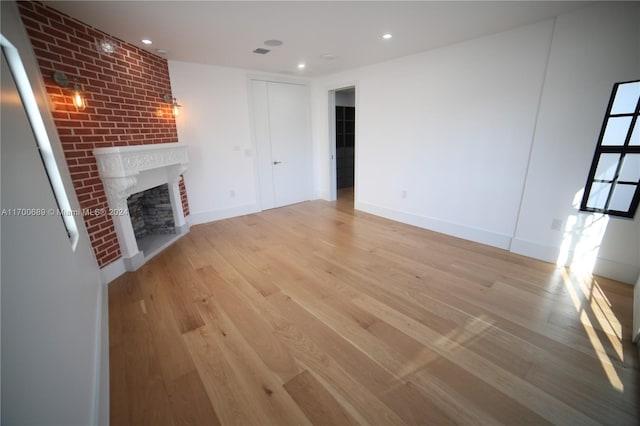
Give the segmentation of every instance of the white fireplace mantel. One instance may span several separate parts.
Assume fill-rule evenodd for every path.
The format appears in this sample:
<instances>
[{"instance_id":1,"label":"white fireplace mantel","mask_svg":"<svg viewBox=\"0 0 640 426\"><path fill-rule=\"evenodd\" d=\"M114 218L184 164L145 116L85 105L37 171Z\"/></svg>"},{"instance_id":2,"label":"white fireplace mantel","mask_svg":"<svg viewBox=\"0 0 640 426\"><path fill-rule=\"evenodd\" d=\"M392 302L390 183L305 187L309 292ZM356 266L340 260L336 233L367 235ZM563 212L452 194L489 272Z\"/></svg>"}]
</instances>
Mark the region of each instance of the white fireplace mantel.
<instances>
[{"instance_id":1,"label":"white fireplace mantel","mask_svg":"<svg viewBox=\"0 0 640 426\"><path fill-rule=\"evenodd\" d=\"M101 148L94 149L99 174L103 182L108 201L126 269L131 271L137 269L159 251L188 231L188 226L184 217L179 188L180 175L186 171L188 162L187 145L183 143L172 143ZM176 229L176 235L167 242L147 253L143 252L138 246L128 212L127 199L130 195L167 183Z\"/></svg>"},{"instance_id":2,"label":"white fireplace mantel","mask_svg":"<svg viewBox=\"0 0 640 426\"><path fill-rule=\"evenodd\" d=\"M101 148L94 149L94 154L96 158L100 175L102 178L121 178L130 176L134 176L144 171L153 169L178 165L183 165L185 169L188 162L187 147L185 143L168 143L164 144L141 145L129 146Z\"/></svg>"}]
</instances>

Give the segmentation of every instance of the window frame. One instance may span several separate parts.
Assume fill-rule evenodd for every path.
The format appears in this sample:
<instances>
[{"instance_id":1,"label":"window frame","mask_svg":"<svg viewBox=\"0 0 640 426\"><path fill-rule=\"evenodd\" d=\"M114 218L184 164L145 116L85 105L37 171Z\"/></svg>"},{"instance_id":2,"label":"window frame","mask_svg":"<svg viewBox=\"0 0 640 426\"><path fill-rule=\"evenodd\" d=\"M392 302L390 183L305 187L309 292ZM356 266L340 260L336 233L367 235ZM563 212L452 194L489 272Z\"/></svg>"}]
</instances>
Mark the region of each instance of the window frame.
<instances>
[{"instance_id":1,"label":"window frame","mask_svg":"<svg viewBox=\"0 0 640 426\"><path fill-rule=\"evenodd\" d=\"M72 251L76 251L79 241L79 230L61 174L53 152L51 141L48 134L33 90L28 78L26 70L18 49L0 32L0 49L6 60L22 102L28 122L32 129L39 153L57 205L57 210L53 213L60 216L67 233L71 246Z\"/></svg>"},{"instance_id":2,"label":"window frame","mask_svg":"<svg viewBox=\"0 0 640 426\"><path fill-rule=\"evenodd\" d=\"M633 218L640 203L640 178L636 181L620 181L619 177L625 157L629 154L640 154L640 145L630 145L635 126L640 126L640 96L637 102L634 112L613 114L611 112L620 85L632 83L640 83L640 80L630 80L614 84L601 128L593 159L585 187L579 211L600 213L618 217ZM623 145L602 145L609 120L617 117L632 117ZM635 186L635 191L627 211L615 210L609 208L615 190L618 185ZM619 154L613 179L596 179L596 173L602 154ZM603 208L589 207L587 206L594 183L603 183L611 185Z\"/></svg>"}]
</instances>

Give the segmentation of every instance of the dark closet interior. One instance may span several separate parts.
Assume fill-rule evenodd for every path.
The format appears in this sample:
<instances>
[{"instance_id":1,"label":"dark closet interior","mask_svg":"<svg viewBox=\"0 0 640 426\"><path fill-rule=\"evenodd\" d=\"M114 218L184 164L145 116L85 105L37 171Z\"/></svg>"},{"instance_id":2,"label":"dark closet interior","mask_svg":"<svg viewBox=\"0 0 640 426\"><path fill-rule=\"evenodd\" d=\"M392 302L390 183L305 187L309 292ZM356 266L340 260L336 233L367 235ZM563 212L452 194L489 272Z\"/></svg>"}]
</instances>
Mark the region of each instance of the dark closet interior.
<instances>
[{"instance_id":1,"label":"dark closet interior","mask_svg":"<svg viewBox=\"0 0 640 426\"><path fill-rule=\"evenodd\" d=\"M354 168L355 120L355 107L347 106L336 106L336 163L337 189L345 188L354 186Z\"/></svg>"}]
</instances>

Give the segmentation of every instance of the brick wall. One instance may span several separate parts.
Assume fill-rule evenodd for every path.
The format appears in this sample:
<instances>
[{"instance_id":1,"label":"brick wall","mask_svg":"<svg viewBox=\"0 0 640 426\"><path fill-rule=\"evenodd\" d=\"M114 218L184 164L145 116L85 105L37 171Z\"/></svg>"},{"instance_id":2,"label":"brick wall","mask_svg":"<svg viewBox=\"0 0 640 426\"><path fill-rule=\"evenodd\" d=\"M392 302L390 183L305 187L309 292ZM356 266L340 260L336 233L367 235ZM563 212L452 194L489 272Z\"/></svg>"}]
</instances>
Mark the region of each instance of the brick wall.
<instances>
[{"instance_id":1,"label":"brick wall","mask_svg":"<svg viewBox=\"0 0 640 426\"><path fill-rule=\"evenodd\" d=\"M71 177L81 208L94 210L107 208L107 200L93 153L93 148L147 144L178 142L176 125L170 105L163 102L162 95L172 93L167 60L124 42L37 2L18 2L20 13L34 50L50 98L52 113L62 144ZM121 257L113 222L109 216L86 216L84 219L99 266L103 267ZM70 80L76 78L84 91L87 107L82 111L77 111L67 90L60 88L51 78L54 70L64 72ZM117 51L111 55L98 51L96 42L107 38L117 44ZM180 183L182 204L185 216L190 214L183 179Z\"/></svg>"}]
</instances>

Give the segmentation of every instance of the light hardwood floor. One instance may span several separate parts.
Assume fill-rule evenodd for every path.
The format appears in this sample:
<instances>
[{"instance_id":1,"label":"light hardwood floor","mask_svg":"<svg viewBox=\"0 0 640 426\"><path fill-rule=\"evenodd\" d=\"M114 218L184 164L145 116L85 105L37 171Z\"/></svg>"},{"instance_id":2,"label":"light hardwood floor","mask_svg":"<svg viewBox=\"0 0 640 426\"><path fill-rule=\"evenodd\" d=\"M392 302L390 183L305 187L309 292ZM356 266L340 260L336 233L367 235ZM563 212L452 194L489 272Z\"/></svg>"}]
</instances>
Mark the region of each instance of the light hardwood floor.
<instances>
[{"instance_id":1,"label":"light hardwood floor","mask_svg":"<svg viewBox=\"0 0 640 426\"><path fill-rule=\"evenodd\" d=\"M632 311L632 287L604 278L585 276L500 250L353 211L349 199L335 203L315 201L192 227L191 232L137 271L123 276L109 286L111 397L112 425L215 425L488 424L609 424L614 425L639 424L639 380L637 348L629 342Z\"/></svg>"}]
</instances>

